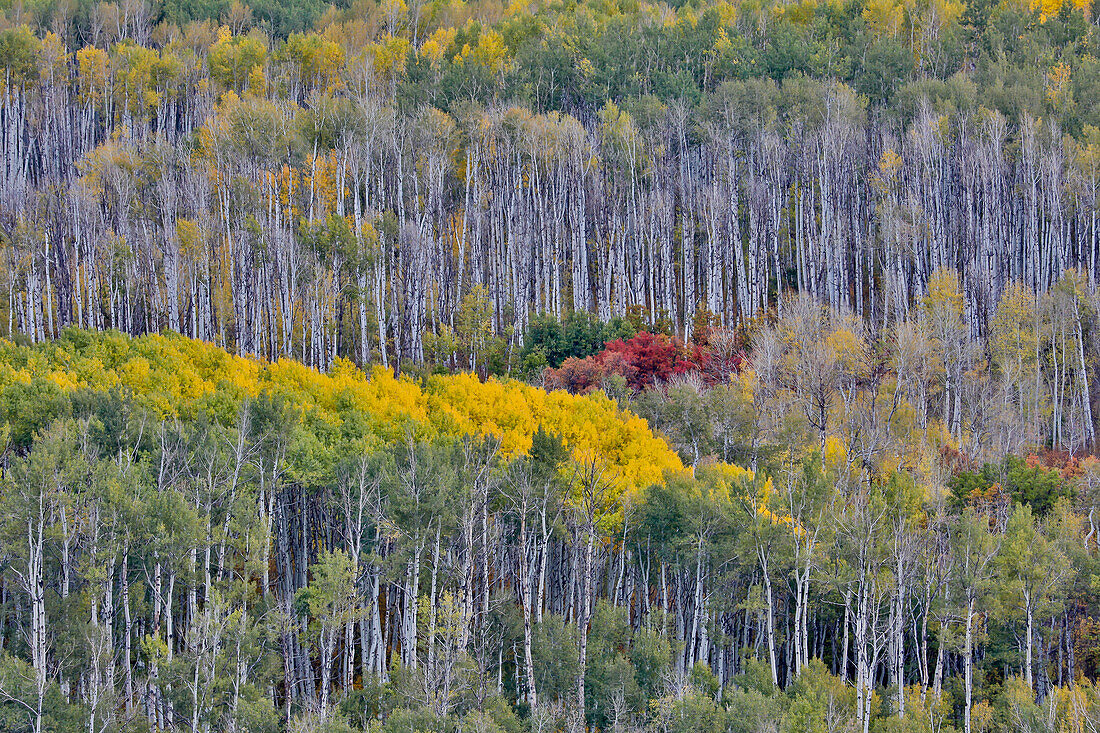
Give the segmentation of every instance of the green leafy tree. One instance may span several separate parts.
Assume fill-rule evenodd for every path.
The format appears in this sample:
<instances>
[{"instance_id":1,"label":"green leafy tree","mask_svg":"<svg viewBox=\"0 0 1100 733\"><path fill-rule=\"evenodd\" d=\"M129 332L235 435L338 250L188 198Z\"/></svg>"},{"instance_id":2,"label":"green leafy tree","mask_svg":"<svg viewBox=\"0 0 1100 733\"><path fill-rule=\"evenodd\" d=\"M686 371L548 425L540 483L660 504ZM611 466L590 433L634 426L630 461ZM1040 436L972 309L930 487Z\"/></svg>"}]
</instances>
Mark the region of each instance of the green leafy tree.
<instances>
[{"instance_id":1,"label":"green leafy tree","mask_svg":"<svg viewBox=\"0 0 1100 733\"><path fill-rule=\"evenodd\" d=\"M339 635L348 624L358 619L362 611L356 588L357 582L354 561L342 550L322 553L312 568L313 577L308 586L298 591L295 601L308 612L310 637L314 642L320 666L320 715L324 718L329 712L332 672Z\"/></svg>"}]
</instances>

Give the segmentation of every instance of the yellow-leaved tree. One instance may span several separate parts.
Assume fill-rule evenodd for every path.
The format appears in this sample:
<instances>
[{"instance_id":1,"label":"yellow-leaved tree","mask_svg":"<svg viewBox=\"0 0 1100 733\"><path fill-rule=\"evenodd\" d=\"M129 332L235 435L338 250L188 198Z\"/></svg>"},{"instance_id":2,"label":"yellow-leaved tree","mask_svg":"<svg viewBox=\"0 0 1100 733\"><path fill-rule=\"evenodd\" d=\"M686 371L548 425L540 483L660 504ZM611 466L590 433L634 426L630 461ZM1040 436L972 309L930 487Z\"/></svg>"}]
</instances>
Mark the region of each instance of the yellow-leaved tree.
<instances>
[{"instance_id":1,"label":"yellow-leaved tree","mask_svg":"<svg viewBox=\"0 0 1100 733\"><path fill-rule=\"evenodd\" d=\"M536 387L511 380L480 380L471 373L432 377L423 385L379 367L365 373L346 360L336 360L327 374L286 359L271 363L232 355L213 345L175 335L154 335L132 338L113 332L93 333L73 329L58 340L30 347L0 341L0 388L13 383L47 383L63 392L120 389L157 416L193 418L202 412L227 425L233 424L243 402L261 397L278 398L293 408L305 428L334 451L369 450L403 440L410 434L424 440L480 435L498 438L504 456L526 454L539 427L559 437L576 463L599 464L615 502L608 521L614 526L621 517L620 502L659 482L666 471L683 471L683 464L666 442L651 431L646 421L624 410L602 394L579 396L560 391L548 393Z\"/></svg>"}]
</instances>

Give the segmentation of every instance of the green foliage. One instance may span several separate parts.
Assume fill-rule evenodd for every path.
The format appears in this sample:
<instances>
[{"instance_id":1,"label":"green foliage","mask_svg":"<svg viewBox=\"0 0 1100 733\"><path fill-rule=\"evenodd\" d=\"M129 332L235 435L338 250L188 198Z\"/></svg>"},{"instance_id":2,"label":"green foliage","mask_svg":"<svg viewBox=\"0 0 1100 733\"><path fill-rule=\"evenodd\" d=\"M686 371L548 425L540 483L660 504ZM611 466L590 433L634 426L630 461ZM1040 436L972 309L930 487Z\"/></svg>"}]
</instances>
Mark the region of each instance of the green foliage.
<instances>
[{"instance_id":1,"label":"green foliage","mask_svg":"<svg viewBox=\"0 0 1100 733\"><path fill-rule=\"evenodd\" d=\"M585 312L570 312L560 321L551 315L546 314L533 317L524 334L524 346L520 353L520 361L526 374L536 375L545 367L557 368L568 358L582 359L602 351L608 342L632 337L636 331L632 324L622 318L615 318L608 322L602 322L593 314Z\"/></svg>"},{"instance_id":2,"label":"green foliage","mask_svg":"<svg viewBox=\"0 0 1100 733\"><path fill-rule=\"evenodd\" d=\"M842 680L830 674L820 660L812 660L801 672L798 679L785 691L789 702L784 730L794 733L815 733L840 729L855 725L857 719L855 691Z\"/></svg>"},{"instance_id":3,"label":"green foliage","mask_svg":"<svg viewBox=\"0 0 1100 733\"><path fill-rule=\"evenodd\" d=\"M1006 487L1014 501L1030 505L1040 515L1046 515L1052 509L1059 498L1073 495L1073 487L1061 477L1057 470L1044 468L1042 465L1028 466L1025 460L1016 456L1008 456L1005 460L1004 470Z\"/></svg>"},{"instance_id":4,"label":"green foliage","mask_svg":"<svg viewBox=\"0 0 1100 733\"><path fill-rule=\"evenodd\" d=\"M0 30L0 72L4 72L6 78L17 84L28 84L38 78L38 58L40 42L31 29L26 25Z\"/></svg>"},{"instance_id":5,"label":"green foliage","mask_svg":"<svg viewBox=\"0 0 1100 733\"><path fill-rule=\"evenodd\" d=\"M283 3L272 0L252 0L248 4L255 18L273 37L284 38L294 33L305 31L313 27L327 7L345 5L340 2L327 3L320 0L295 0L295 2Z\"/></svg>"},{"instance_id":6,"label":"green foliage","mask_svg":"<svg viewBox=\"0 0 1100 733\"><path fill-rule=\"evenodd\" d=\"M780 713L779 707L773 698L768 696L756 689L747 689L739 686L731 685L723 691L722 702L727 711L727 732L732 733L757 733L758 731L775 729Z\"/></svg>"},{"instance_id":7,"label":"green foliage","mask_svg":"<svg viewBox=\"0 0 1100 733\"><path fill-rule=\"evenodd\" d=\"M624 706L626 710L637 710L644 707L645 698L636 678L636 671L629 656L632 637L632 630L627 620L625 609L614 607L600 599L596 604L589 626L588 658L585 677L588 721L592 725L605 730L614 719L617 705Z\"/></svg>"},{"instance_id":8,"label":"green foliage","mask_svg":"<svg viewBox=\"0 0 1100 733\"><path fill-rule=\"evenodd\" d=\"M1076 493L1072 483L1064 479L1057 469L1044 467L1040 462L1032 462L1017 456L1007 456L1001 465L987 464L979 471L962 471L949 478L948 485L955 506L963 506L986 497L999 490L1014 502L1029 505L1039 516L1044 516L1051 511L1060 498L1071 497Z\"/></svg>"},{"instance_id":9,"label":"green foliage","mask_svg":"<svg viewBox=\"0 0 1100 733\"><path fill-rule=\"evenodd\" d=\"M7 436L13 447L24 450L29 447L34 437L55 419L68 415L72 407L56 384L47 380L35 379L28 383L14 382L5 385L0 393L0 417L8 427Z\"/></svg>"},{"instance_id":10,"label":"green foliage","mask_svg":"<svg viewBox=\"0 0 1100 733\"><path fill-rule=\"evenodd\" d=\"M1100 720L1100 698L1091 682L1100 648L1092 619L1098 563L1092 522L1097 463L1054 454L1017 459L955 474L947 507L916 469L886 468L852 477L844 443L832 435L821 450L814 434L752 470L701 457L688 472L643 421L598 396L580 398L467 374L427 378L421 385L379 369L368 377L340 360L325 374L287 362L265 364L178 336L133 338L71 331L55 343L1 347L2 429L12 435L0 481L0 574L5 583L5 653L0 656L0 729L32 730L41 689L44 730L125 729L126 677L140 690L154 690L187 728L395 733L521 733L575 725L610 731L633 727L646 733L802 733L858 729L857 690L826 664L857 644L852 616L864 609L874 645L890 641L902 582L906 659L943 652L944 695L916 686L905 689L906 718L892 715L895 690L869 676L869 729L889 733L949 731L961 708L959 665L968 651L975 670L975 730L1032 730L1046 719ZM583 543L576 501L593 505L595 596L587 625L577 621ZM531 638L538 705L528 708L519 572L527 572L541 599ZM1075 683L1056 687L1053 674L1068 668L1048 643L1072 644ZM799 617L812 629L805 664L791 662ZM1021 667L1035 672L1050 698L1037 705L1035 689L1011 676ZM582 639L586 639L584 720L575 706ZM1033 666L1027 669L1020 630L1034 621ZM283 693L291 664L305 681L293 695ZM696 395L667 390L681 410L694 409ZM40 634L28 622L39 607L47 622ZM585 481L602 486L590 499L577 486ZM374 643L378 666L362 667ZM773 673L767 643L780 649Z\"/></svg>"},{"instance_id":11,"label":"green foliage","mask_svg":"<svg viewBox=\"0 0 1100 733\"><path fill-rule=\"evenodd\" d=\"M658 700L658 726L669 733L721 733L728 728L731 713L719 707L713 697L690 687L680 698Z\"/></svg>"},{"instance_id":12,"label":"green foliage","mask_svg":"<svg viewBox=\"0 0 1100 733\"><path fill-rule=\"evenodd\" d=\"M756 658L751 658L746 661L743 671L735 678L735 682L738 687L745 690L758 693L766 697L771 696L775 691L775 687L772 683L770 670L766 661Z\"/></svg>"},{"instance_id":13,"label":"green foliage","mask_svg":"<svg viewBox=\"0 0 1100 733\"><path fill-rule=\"evenodd\" d=\"M567 701L573 696L577 674L579 667L577 654L578 636L576 626L568 623L560 615L548 614L535 626L533 641L537 686L539 693L544 699L562 702Z\"/></svg>"},{"instance_id":14,"label":"green foliage","mask_svg":"<svg viewBox=\"0 0 1100 733\"><path fill-rule=\"evenodd\" d=\"M397 94L410 108L424 100L449 112L471 98L484 103L494 98L528 101L537 109L597 109L608 99L631 105L648 96L696 105L725 81L763 77L778 81L805 76L842 79L875 102L889 103L899 88L913 82L946 80L959 69L969 47L979 49L974 76L983 80L984 98L1015 118L1025 107L1037 112L1047 104L1039 77L1021 84L1028 58L1057 57L1060 49L1092 49L1094 43L1085 14L1066 2L1041 23L1015 5L996 6L976 0L956 10L954 5L904 16L900 8L884 10L869 26L862 6L825 9L810 5L782 13L754 28L752 16L773 13L768 7L746 6L738 12L712 5L674 7L671 22L651 23L637 4L619 9L553 6L455 27L453 40L431 54L413 45ZM301 0L277 6L265 0L250 3L253 17L278 40L310 30L329 6L319 0ZM219 19L229 11L225 0L173 0L164 6L164 18L181 25L192 19ZM422 10L416 20L434 30L438 12ZM1090 53L1065 54L1084 70L1092 62ZM406 35L424 26L411 21L395 30ZM498 38L503 60L485 50ZM1059 110L1074 118L1075 109ZM1078 93L1075 100L1090 99Z\"/></svg>"},{"instance_id":15,"label":"green foliage","mask_svg":"<svg viewBox=\"0 0 1100 733\"><path fill-rule=\"evenodd\" d=\"M385 733L450 733L455 723L448 718L439 716L426 709L421 708L415 709L402 708L393 711L389 714L382 728Z\"/></svg>"},{"instance_id":16,"label":"green foliage","mask_svg":"<svg viewBox=\"0 0 1100 733\"><path fill-rule=\"evenodd\" d=\"M629 658L634 670L634 678L644 699L653 699L658 697L664 682L663 677L672 660L672 650L670 640L654 628L643 626L632 633Z\"/></svg>"},{"instance_id":17,"label":"green foliage","mask_svg":"<svg viewBox=\"0 0 1100 733\"><path fill-rule=\"evenodd\" d=\"M356 580L355 567L351 558L341 550L323 553L311 567L313 578L308 586L298 591L296 598L304 617L311 619L318 627L315 633L320 634L326 629L335 628L356 620L355 601L355 584Z\"/></svg>"},{"instance_id":18,"label":"green foliage","mask_svg":"<svg viewBox=\"0 0 1100 733\"><path fill-rule=\"evenodd\" d=\"M34 671L28 663L4 650L0 655L0 688L3 692L3 698L0 702L0 729L14 733L33 733L35 729L35 712L38 708ZM43 702L43 730L59 733L76 733L86 729L85 712L79 705L69 703L56 683L50 681Z\"/></svg>"},{"instance_id":19,"label":"green foliage","mask_svg":"<svg viewBox=\"0 0 1100 733\"><path fill-rule=\"evenodd\" d=\"M230 0L172 0L163 4L163 18L170 22L182 25L191 21L218 20L225 16L231 4Z\"/></svg>"}]
</instances>

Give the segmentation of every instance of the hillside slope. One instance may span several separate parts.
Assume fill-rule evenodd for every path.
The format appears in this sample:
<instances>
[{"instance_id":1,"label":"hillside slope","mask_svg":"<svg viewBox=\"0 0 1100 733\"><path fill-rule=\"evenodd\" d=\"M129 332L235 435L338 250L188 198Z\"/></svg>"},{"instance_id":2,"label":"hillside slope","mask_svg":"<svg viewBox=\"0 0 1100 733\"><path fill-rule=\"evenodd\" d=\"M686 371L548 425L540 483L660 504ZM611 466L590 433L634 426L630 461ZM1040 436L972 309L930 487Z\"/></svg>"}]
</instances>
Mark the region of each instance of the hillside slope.
<instances>
[{"instance_id":1,"label":"hillside slope","mask_svg":"<svg viewBox=\"0 0 1100 733\"><path fill-rule=\"evenodd\" d=\"M121 393L160 419L194 420L205 415L227 427L233 426L244 403L259 397L280 398L296 412L303 428L317 446L339 458L356 451L380 449L410 437L421 440L476 435L499 439L501 451L507 456L528 452L534 434L540 427L560 438L576 460L600 460L626 488L637 491L661 480L664 471L684 469L679 457L640 418L621 409L601 393L581 397L558 391L550 393L517 381L493 379L481 383L473 374L433 375L422 385L378 366L367 373L345 361L337 361L327 374L286 359L273 363L232 355L213 345L175 335L150 335L134 338L114 332L88 332L71 329L58 340L29 347L0 342L0 405L20 446L54 418L68 415L72 409L63 398L87 391Z\"/></svg>"}]
</instances>

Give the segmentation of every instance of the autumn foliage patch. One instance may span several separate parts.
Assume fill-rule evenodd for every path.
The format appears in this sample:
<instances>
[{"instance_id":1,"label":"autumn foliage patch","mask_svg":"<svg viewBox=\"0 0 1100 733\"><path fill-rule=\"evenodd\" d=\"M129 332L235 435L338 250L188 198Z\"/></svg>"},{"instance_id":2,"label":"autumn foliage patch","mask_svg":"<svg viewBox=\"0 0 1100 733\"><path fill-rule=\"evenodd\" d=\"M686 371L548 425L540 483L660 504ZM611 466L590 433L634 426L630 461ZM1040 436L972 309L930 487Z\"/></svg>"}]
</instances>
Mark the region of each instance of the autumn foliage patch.
<instances>
[{"instance_id":1,"label":"autumn foliage patch","mask_svg":"<svg viewBox=\"0 0 1100 733\"><path fill-rule=\"evenodd\" d=\"M666 381L675 375L693 372L701 374L707 382L712 384L722 382L741 369L747 358L736 337L727 336L724 332L716 332L708 339L688 347L677 339L664 334L642 331L628 339L619 339L607 342L603 351L584 358L567 358L558 369L549 368L544 371L543 382L548 389L564 389L577 394L583 394L603 386L612 378L620 378L627 388L636 393Z\"/></svg>"}]
</instances>

